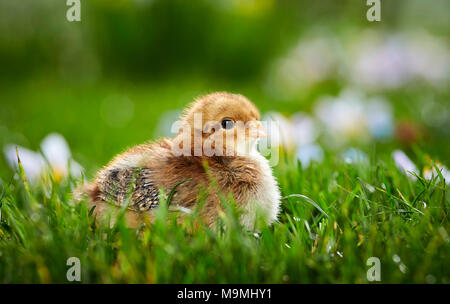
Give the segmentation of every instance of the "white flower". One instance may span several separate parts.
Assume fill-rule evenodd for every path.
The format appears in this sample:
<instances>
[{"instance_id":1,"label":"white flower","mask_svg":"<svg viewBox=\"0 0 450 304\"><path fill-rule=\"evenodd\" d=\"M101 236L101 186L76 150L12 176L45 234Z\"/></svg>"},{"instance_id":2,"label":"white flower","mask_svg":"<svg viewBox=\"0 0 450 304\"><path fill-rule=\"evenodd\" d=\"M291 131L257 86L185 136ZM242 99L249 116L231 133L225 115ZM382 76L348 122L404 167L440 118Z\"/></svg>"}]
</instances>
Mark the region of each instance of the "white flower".
<instances>
[{"instance_id":1,"label":"white flower","mask_svg":"<svg viewBox=\"0 0 450 304\"><path fill-rule=\"evenodd\" d=\"M326 97L319 100L314 109L316 115L323 124L329 138L328 143L340 145L352 140L367 141L372 137L379 139L385 138L391 136L393 132L393 117L391 107L387 101L379 97L375 97L368 99L359 90L347 89L342 91L340 95L336 97Z\"/></svg>"},{"instance_id":2,"label":"white flower","mask_svg":"<svg viewBox=\"0 0 450 304\"><path fill-rule=\"evenodd\" d=\"M368 163L368 156L362 151L358 149L354 148L350 148L348 149L342 153L342 157L345 161L346 162L350 164L359 163Z\"/></svg>"},{"instance_id":3,"label":"white flower","mask_svg":"<svg viewBox=\"0 0 450 304\"><path fill-rule=\"evenodd\" d=\"M300 95L313 86L320 82L342 76L358 86L362 85L371 88L398 88L416 80L423 81L435 86L446 87L450 73L450 52L445 39L431 35L424 31L385 33L379 31L369 30L360 31L353 34L336 37L317 28L302 36L298 43L281 57L275 60L268 71L265 89L277 99L288 100Z\"/></svg>"},{"instance_id":4,"label":"white flower","mask_svg":"<svg viewBox=\"0 0 450 304\"><path fill-rule=\"evenodd\" d=\"M263 121L268 123L266 124L271 127L267 129L268 133L268 140L270 140L271 145L276 147L281 146L287 149L292 149L295 144L293 140L294 136L294 131L292 123L285 117L281 113L275 112L269 112L264 115Z\"/></svg>"},{"instance_id":5,"label":"white flower","mask_svg":"<svg viewBox=\"0 0 450 304\"><path fill-rule=\"evenodd\" d=\"M415 165L402 150L396 150L392 152L392 156L398 169L404 174L408 176L413 181L417 179L416 177L413 173L417 174L418 175L419 173Z\"/></svg>"},{"instance_id":6,"label":"white flower","mask_svg":"<svg viewBox=\"0 0 450 304\"><path fill-rule=\"evenodd\" d=\"M311 117L305 113L298 112L294 114L291 118L292 126L294 131L293 133L293 137L298 147L299 146L303 146L311 144L315 142L318 137L320 133L320 127L313 117Z\"/></svg>"},{"instance_id":7,"label":"white flower","mask_svg":"<svg viewBox=\"0 0 450 304\"><path fill-rule=\"evenodd\" d=\"M25 173L30 180L36 180L41 176L42 170L46 164L44 158L40 154L23 147L17 146L22 164ZM11 168L17 169L18 165L18 161L16 151L16 145L10 144L5 146L4 151L5 156L8 163Z\"/></svg>"},{"instance_id":8,"label":"white flower","mask_svg":"<svg viewBox=\"0 0 450 304\"><path fill-rule=\"evenodd\" d=\"M12 144L5 145L4 153L9 166L14 169L17 169L18 165L16 150L17 147L23 168L27 177L30 181L35 182L41 178L42 174L50 168L56 179L59 180L63 177L69 175L69 165L71 175L76 178L81 177L83 169L77 162L72 159L69 147L64 137L59 134L53 133L47 136L41 143L41 148L43 156L40 153L32 151L26 148Z\"/></svg>"},{"instance_id":9,"label":"white flower","mask_svg":"<svg viewBox=\"0 0 450 304\"><path fill-rule=\"evenodd\" d=\"M394 130L393 121L393 117L391 105L384 99L379 97L375 97L367 101L366 112L367 121L370 133L374 138L381 139L389 138L393 134Z\"/></svg>"},{"instance_id":10,"label":"white flower","mask_svg":"<svg viewBox=\"0 0 450 304\"><path fill-rule=\"evenodd\" d=\"M300 161L302 165L303 169L309 167L311 161L321 162L323 160L324 154L324 153L322 149L319 145L315 144L308 144L310 145L305 145L298 148L296 155L296 156Z\"/></svg>"},{"instance_id":11,"label":"white flower","mask_svg":"<svg viewBox=\"0 0 450 304\"><path fill-rule=\"evenodd\" d=\"M360 137L365 134L367 134L367 120L364 111L364 106L361 101L363 97L359 92L347 90L336 98L328 97L321 100L315 105L315 112L317 116L325 126L329 134L338 142L344 142L348 139Z\"/></svg>"},{"instance_id":12,"label":"white flower","mask_svg":"<svg viewBox=\"0 0 450 304\"><path fill-rule=\"evenodd\" d=\"M423 175L425 179L430 180L439 175L435 167L434 166L432 167L428 167L424 168ZM450 172L447 167L437 163L436 165L441 173L446 183L446 184L450 184Z\"/></svg>"},{"instance_id":13,"label":"white flower","mask_svg":"<svg viewBox=\"0 0 450 304\"><path fill-rule=\"evenodd\" d=\"M438 85L445 84L448 79L450 72L450 53L447 48L444 41L430 35L424 32L406 33L400 33L383 36L378 32L370 31L364 31L360 36L352 45L354 47L349 52L350 55L348 67L350 71L350 77L355 83L377 88L396 88L416 79L426 81L434 85Z\"/></svg>"},{"instance_id":14,"label":"white flower","mask_svg":"<svg viewBox=\"0 0 450 304\"><path fill-rule=\"evenodd\" d=\"M407 50L406 57L409 73L415 77L420 78L434 85L442 85L446 86L450 73L450 53L445 43L440 39L425 32L418 32L413 35L407 36Z\"/></svg>"},{"instance_id":15,"label":"white flower","mask_svg":"<svg viewBox=\"0 0 450 304\"><path fill-rule=\"evenodd\" d=\"M355 83L362 84L372 87L386 87L390 88L402 85L407 81L407 68L404 56L406 50L404 45L398 37L392 36L387 39L374 32L366 32L359 41L355 43L355 49L353 55L353 65L350 65L351 77Z\"/></svg>"}]
</instances>

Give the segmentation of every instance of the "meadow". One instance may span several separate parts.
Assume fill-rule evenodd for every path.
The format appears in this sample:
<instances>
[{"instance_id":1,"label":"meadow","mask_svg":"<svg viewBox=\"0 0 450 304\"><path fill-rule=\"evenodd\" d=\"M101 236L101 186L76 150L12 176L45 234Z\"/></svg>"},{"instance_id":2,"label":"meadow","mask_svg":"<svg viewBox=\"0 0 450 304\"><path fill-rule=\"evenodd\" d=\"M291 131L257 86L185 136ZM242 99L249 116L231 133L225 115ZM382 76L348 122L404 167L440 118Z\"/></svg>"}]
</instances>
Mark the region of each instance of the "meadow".
<instances>
[{"instance_id":1,"label":"meadow","mask_svg":"<svg viewBox=\"0 0 450 304\"><path fill-rule=\"evenodd\" d=\"M66 1L0 0L0 283L383 283L450 283L449 169L450 165L450 92L449 1L426 2L419 0L382 1L380 22L368 21L366 1L259 1L159 0L81 1L81 22L68 22ZM165 136L171 136L170 127L179 112L196 97L217 90L243 94L255 103L264 119L280 122L280 132L272 134L280 157L273 167L283 198L279 220L271 226L248 232L238 223L239 211L229 197L222 197L224 211L214 228L203 225L195 212L189 214L168 212L164 203L155 212L156 221L129 230L121 212L112 227L99 221L85 202L75 203L71 191L85 180L90 180L101 167L126 148ZM80 260L81 282L67 280L70 257ZM379 261L379 281L372 281L374 262ZM178 216L184 216L181 224L175 224Z\"/></svg>"},{"instance_id":2,"label":"meadow","mask_svg":"<svg viewBox=\"0 0 450 304\"><path fill-rule=\"evenodd\" d=\"M157 211L157 220L136 230L128 229L122 219L112 227L99 223L84 203L77 204L72 201L71 191L80 179L55 176L47 171L39 181L30 184L22 168L12 171L3 163L1 186L0 279L2 283L67 283L68 257L78 257L81 262L81 283L367 283L368 259L375 256L381 261L381 283L449 283L448 257L449 253L448 190L442 174L435 174L430 180L420 174L413 180L399 170L389 152L395 144L371 143L365 147L369 157L363 161L348 162L331 150L326 150L323 160L303 168L301 163L289 150L281 148L280 160L274 171L284 197L279 221L271 227L265 227L259 231L246 231L237 222L238 212L232 203L224 198L225 213L214 229L201 225L193 230L196 214L186 216L183 226L173 220L180 214L168 214L163 204ZM90 100L111 92L111 86L101 90L72 88L68 91L52 88L37 95L22 92L30 109L15 108L23 123L11 123L12 127L33 137L29 129L42 120L40 115L48 115L46 128L59 131L74 140L69 144L76 149L73 156L83 155L101 165L125 146L148 140L159 109L155 106L150 110L135 112L143 117L120 129L101 123L105 129L97 128ZM128 91L137 102L136 108L145 107L148 99L160 100L161 111L182 105L184 97L169 97L162 84L159 91L134 86ZM410 150L420 171L431 164L423 146L416 144ZM81 159L87 168L86 178L90 178L98 168ZM203 85L188 83L184 87L201 89ZM259 103L257 98L256 104L264 109L270 109L270 104ZM52 102L52 98L66 101L61 104ZM103 133L108 134L106 139L96 139ZM185 96L194 93L185 89ZM83 121L76 121L76 117L83 117ZM64 111L67 115L55 116ZM97 150L104 158L97 157Z\"/></svg>"}]
</instances>

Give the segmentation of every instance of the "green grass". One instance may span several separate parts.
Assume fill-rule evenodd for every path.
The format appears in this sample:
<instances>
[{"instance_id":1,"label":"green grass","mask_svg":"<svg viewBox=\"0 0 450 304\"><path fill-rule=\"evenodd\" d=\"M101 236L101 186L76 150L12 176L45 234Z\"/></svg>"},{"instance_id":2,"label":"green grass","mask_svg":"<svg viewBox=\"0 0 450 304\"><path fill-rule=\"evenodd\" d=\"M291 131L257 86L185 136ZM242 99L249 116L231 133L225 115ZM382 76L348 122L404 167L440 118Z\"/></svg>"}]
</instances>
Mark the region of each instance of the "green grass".
<instances>
[{"instance_id":1,"label":"green grass","mask_svg":"<svg viewBox=\"0 0 450 304\"><path fill-rule=\"evenodd\" d=\"M450 279L449 258L448 190L442 179L410 181L396 169L391 159L383 156L371 159L370 164L348 164L329 154L322 164L314 163L305 171L288 156L284 155L275 170L283 195L301 194L311 199L317 206L307 199L291 197L284 200L279 222L270 227L265 227L257 234L246 231L238 224L236 211L231 203L224 202L227 211L222 218L216 228L209 229L202 225L194 229L195 214L186 217L183 225L177 225L173 219L178 215L168 214L163 207L158 209L156 222L136 230L128 229L122 219L112 228L102 225L91 215L85 204L73 204L70 195L74 181L69 178L58 183L51 179L39 186L27 188L18 173L11 181L1 180L2 200L2 216L0 232L0 283L66 283L66 260L71 256L80 257L82 270L81 278L83 283L331 283L366 283L367 259L373 256L381 260L381 283L448 283ZM395 254L402 260L396 263L393 258ZM406 270L401 271L400 264L406 265Z\"/></svg>"},{"instance_id":2,"label":"green grass","mask_svg":"<svg viewBox=\"0 0 450 304\"><path fill-rule=\"evenodd\" d=\"M129 230L120 219L114 227L102 226L91 214L85 204L73 204L71 190L77 181L67 178L57 183L50 175L39 185L25 185L23 176L8 169L4 159L0 157L0 283L66 283L67 259L75 256L81 259L81 283L367 283L367 259L375 256L381 260L381 283L449 283L450 227L448 220L449 199L446 185L441 176L429 181L420 177L414 182L405 177L396 167L390 155L394 148L403 148L421 171L428 164L427 155L448 165L448 134L442 131L431 130L412 150L394 141L358 146L369 155L369 162L348 165L339 156L339 151L325 150L325 160L304 170L292 155L283 153L274 170L284 197L279 223L264 228L256 235L238 226L232 202L223 201L227 211L217 228L209 229L203 226L192 229L195 216L187 217L181 226L174 223L175 214L168 214L160 207L157 222L136 230ZM204 80L175 81L156 84L132 84L121 81L89 85L64 84L43 79L35 79L27 83L11 84L0 89L2 108L0 112L0 144L16 143L37 151L43 137L51 132L58 132L67 137L75 159L85 167L88 179L115 154L130 146L155 137L153 130L161 114L168 110L179 109L196 95L216 90L226 90L243 93L251 98L262 111L275 110L287 113L310 110L313 99L326 94L336 95L340 89L334 83L318 87L299 99L285 102L273 100L262 93L258 84L236 85ZM397 117L420 121L420 100L428 93L440 100L447 100L447 91L441 93L420 89L388 93ZM120 128L111 127L101 118L101 102L112 95L125 95L134 101L134 119Z\"/></svg>"}]
</instances>

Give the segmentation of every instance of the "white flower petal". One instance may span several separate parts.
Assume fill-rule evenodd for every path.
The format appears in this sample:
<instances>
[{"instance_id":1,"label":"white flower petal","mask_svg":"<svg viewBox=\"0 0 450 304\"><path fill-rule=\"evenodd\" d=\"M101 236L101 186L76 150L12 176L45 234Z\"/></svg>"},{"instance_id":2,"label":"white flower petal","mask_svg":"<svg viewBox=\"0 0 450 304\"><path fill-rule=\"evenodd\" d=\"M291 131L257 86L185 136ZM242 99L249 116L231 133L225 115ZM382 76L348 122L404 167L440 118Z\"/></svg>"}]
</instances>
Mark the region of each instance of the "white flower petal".
<instances>
[{"instance_id":1,"label":"white flower petal","mask_svg":"<svg viewBox=\"0 0 450 304\"><path fill-rule=\"evenodd\" d=\"M314 111L318 118L323 124L331 142L330 143L342 144L352 139L365 140L369 137L370 133L368 131L368 116L365 97L362 93L356 90L346 89L337 97L327 97L323 98L316 103Z\"/></svg>"},{"instance_id":2,"label":"white flower petal","mask_svg":"<svg viewBox=\"0 0 450 304\"><path fill-rule=\"evenodd\" d=\"M392 154L392 156L396 164L397 168L405 174L412 180L416 180L417 178L411 173L419 174L417 169L415 165L402 150L395 150Z\"/></svg>"},{"instance_id":3,"label":"white flower petal","mask_svg":"<svg viewBox=\"0 0 450 304\"><path fill-rule=\"evenodd\" d=\"M366 115L369 129L373 137L378 138L387 138L392 136L394 128L393 125L393 116L391 107L389 103L385 99L381 98L374 98L369 101L366 110Z\"/></svg>"},{"instance_id":4,"label":"white flower petal","mask_svg":"<svg viewBox=\"0 0 450 304\"><path fill-rule=\"evenodd\" d=\"M342 157L345 161L346 162L351 164L354 163L367 163L368 161L368 156L362 151L358 149L354 148L349 148L344 152L342 153Z\"/></svg>"},{"instance_id":5,"label":"white flower petal","mask_svg":"<svg viewBox=\"0 0 450 304\"><path fill-rule=\"evenodd\" d=\"M70 163L70 172L72 176L72 177L76 178L80 178L83 174L84 172L84 168L77 162L73 160L71 160Z\"/></svg>"},{"instance_id":6,"label":"white flower petal","mask_svg":"<svg viewBox=\"0 0 450 304\"><path fill-rule=\"evenodd\" d=\"M440 164L435 165L437 166L442 175L444 179L446 184L450 184L450 172L447 167ZM430 180L437 176L438 176L438 172L436 171L435 167L425 169L424 170L423 174L425 179Z\"/></svg>"},{"instance_id":7,"label":"white flower petal","mask_svg":"<svg viewBox=\"0 0 450 304\"><path fill-rule=\"evenodd\" d=\"M302 165L303 169L309 167L310 163L313 161L321 162L323 160L324 154L323 150L322 149L319 145L315 144L310 144L312 145L307 145L300 147L297 151L296 156L300 161Z\"/></svg>"},{"instance_id":8,"label":"white flower petal","mask_svg":"<svg viewBox=\"0 0 450 304\"><path fill-rule=\"evenodd\" d=\"M26 175L29 180L33 181L39 178L42 172L46 167L46 163L44 159L40 154L23 147L14 145L15 144L10 144L5 146L4 151L5 156L9 165L13 169L18 169L18 161L16 151L16 147L18 148L20 160L21 160L22 166Z\"/></svg>"},{"instance_id":9,"label":"white flower petal","mask_svg":"<svg viewBox=\"0 0 450 304\"><path fill-rule=\"evenodd\" d=\"M55 133L50 134L42 141L41 146L42 152L49 162L52 168L60 170L65 176L68 172L67 168L69 159L71 158L71 153L68 145L66 141L62 135Z\"/></svg>"},{"instance_id":10,"label":"white flower petal","mask_svg":"<svg viewBox=\"0 0 450 304\"><path fill-rule=\"evenodd\" d=\"M293 136L297 146L303 146L309 144L311 144L318 138L320 129L315 120L311 117L304 113L295 113L291 118L292 123L294 131Z\"/></svg>"},{"instance_id":11,"label":"white flower petal","mask_svg":"<svg viewBox=\"0 0 450 304\"><path fill-rule=\"evenodd\" d=\"M294 146L293 137L294 130L291 122L285 117L281 114L276 112L270 112L265 114L262 121L267 122L266 126L271 126L267 129L271 145L276 146L283 146L289 149Z\"/></svg>"}]
</instances>

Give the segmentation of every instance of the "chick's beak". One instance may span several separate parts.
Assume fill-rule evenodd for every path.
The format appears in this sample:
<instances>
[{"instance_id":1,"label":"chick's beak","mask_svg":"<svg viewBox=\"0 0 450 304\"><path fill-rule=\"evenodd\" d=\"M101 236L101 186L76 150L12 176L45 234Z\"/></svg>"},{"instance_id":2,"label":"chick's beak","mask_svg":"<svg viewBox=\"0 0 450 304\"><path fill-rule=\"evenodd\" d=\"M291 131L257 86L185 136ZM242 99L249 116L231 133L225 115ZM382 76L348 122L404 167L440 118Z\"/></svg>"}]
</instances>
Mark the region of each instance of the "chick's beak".
<instances>
[{"instance_id":1,"label":"chick's beak","mask_svg":"<svg viewBox=\"0 0 450 304\"><path fill-rule=\"evenodd\" d=\"M266 130L259 121L253 121L249 123L249 131L248 136L254 138L260 138L267 137L268 135Z\"/></svg>"}]
</instances>

